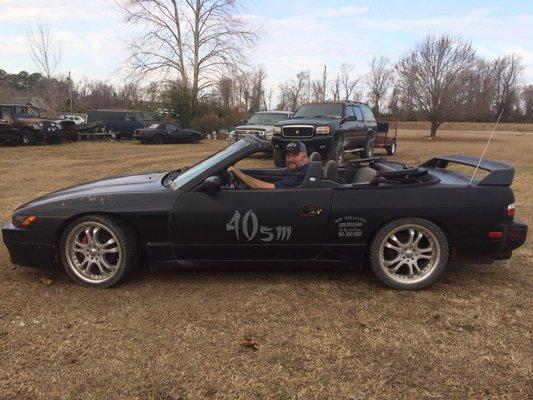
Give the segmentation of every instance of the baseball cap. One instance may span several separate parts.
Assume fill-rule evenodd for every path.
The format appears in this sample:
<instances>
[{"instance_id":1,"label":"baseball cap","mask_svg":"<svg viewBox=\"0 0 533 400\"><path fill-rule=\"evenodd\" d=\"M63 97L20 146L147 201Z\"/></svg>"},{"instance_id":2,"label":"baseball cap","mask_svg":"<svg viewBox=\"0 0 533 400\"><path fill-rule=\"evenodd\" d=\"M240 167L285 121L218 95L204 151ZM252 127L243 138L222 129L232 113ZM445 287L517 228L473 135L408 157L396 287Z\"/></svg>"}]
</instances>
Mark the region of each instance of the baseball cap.
<instances>
[{"instance_id":1,"label":"baseball cap","mask_svg":"<svg viewBox=\"0 0 533 400\"><path fill-rule=\"evenodd\" d=\"M300 141L294 141L288 143L285 148L285 152L288 153L293 154L297 154L301 152L307 152L307 149L304 143Z\"/></svg>"}]
</instances>

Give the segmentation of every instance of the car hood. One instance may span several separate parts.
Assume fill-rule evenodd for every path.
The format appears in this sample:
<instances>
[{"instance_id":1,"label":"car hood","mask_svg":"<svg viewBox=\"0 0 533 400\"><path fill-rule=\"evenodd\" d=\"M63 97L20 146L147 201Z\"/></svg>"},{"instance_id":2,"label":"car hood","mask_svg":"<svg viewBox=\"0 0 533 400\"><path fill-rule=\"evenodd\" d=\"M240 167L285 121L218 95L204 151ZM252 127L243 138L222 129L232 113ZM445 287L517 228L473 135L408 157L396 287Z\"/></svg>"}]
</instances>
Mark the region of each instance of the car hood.
<instances>
[{"instance_id":1,"label":"car hood","mask_svg":"<svg viewBox=\"0 0 533 400\"><path fill-rule=\"evenodd\" d=\"M81 198L89 200L99 201L102 197L115 194L137 192L164 191L169 190L161 184L163 176L169 172L154 172L152 173L136 173L111 177L100 180L84 183L55 191L24 204L17 209L37 206L63 200Z\"/></svg>"},{"instance_id":2,"label":"car hood","mask_svg":"<svg viewBox=\"0 0 533 400\"><path fill-rule=\"evenodd\" d=\"M243 126L238 126L233 130L251 130L268 131L272 131L273 127L273 125L241 125Z\"/></svg>"},{"instance_id":3,"label":"car hood","mask_svg":"<svg viewBox=\"0 0 533 400\"><path fill-rule=\"evenodd\" d=\"M340 123L340 119L326 118L298 118L296 119L287 120L277 124L277 126L282 126L305 125L311 125L315 126L324 125L337 125Z\"/></svg>"}]
</instances>

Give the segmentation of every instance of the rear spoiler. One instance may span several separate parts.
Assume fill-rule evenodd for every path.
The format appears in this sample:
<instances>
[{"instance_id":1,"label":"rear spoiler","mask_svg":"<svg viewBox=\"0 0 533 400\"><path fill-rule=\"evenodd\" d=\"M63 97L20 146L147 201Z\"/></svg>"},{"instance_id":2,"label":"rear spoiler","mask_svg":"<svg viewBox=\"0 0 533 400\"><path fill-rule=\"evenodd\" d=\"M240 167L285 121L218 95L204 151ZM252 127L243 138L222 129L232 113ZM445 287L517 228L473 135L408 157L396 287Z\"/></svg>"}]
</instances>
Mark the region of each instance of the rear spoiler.
<instances>
[{"instance_id":1,"label":"rear spoiler","mask_svg":"<svg viewBox=\"0 0 533 400\"><path fill-rule=\"evenodd\" d=\"M512 165L489 160L482 160L478 168L489 172L486 176L477 182L477 186L511 186L514 175L514 169ZM475 168L479 162L479 158L457 155L452 156L441 156L433 158L421 164L420 167L433 168L439 168L446 169L449 163L459 164L473 167Z\"/></svg>"}]
</instances>

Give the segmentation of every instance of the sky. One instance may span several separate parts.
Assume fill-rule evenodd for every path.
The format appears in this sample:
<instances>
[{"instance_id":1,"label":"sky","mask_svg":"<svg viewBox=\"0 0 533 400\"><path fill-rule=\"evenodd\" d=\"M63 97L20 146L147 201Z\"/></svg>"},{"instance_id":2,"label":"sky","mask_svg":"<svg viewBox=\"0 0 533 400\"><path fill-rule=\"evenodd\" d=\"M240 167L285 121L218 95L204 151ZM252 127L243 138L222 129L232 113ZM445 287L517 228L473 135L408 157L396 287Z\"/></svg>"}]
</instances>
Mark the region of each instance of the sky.
<instances>
[{"instance_id":1,"label":"sky","mask_svg":"<svg viewBox=\"0 0 533 400\"><path fill-rule=\"evenodd\" d=\"M342 63L352 64L354 76L365 73L373 57L383 55L395 61L409 50L428 33L448 33L471 42L481 56L491 59L504 54L516 53L522 57L525 66L524 83L533 83L533 1L456 0L438 1L410 1L376 0L372 1L310 0L246 0L242 13L256 25L261 27L262 38L247 50L253 63L264 67L267 74L267 86L275 88L283 81L293 78L299 71L309 70L313 78L320 78L325 64L331 77L336 73ZM27 31L31 22L38 16L49 20L56 38L62 42L63 56L59 70L64 73L71 71L73 78L104 79L115 84L122 84L125 78L120 71L126 57L124 41L131 33L131 27L125 24L123 16L112 0L0 0L0 68L12 73L22 70L35 71L27 41Z\"/></svg>"}]
</instances>

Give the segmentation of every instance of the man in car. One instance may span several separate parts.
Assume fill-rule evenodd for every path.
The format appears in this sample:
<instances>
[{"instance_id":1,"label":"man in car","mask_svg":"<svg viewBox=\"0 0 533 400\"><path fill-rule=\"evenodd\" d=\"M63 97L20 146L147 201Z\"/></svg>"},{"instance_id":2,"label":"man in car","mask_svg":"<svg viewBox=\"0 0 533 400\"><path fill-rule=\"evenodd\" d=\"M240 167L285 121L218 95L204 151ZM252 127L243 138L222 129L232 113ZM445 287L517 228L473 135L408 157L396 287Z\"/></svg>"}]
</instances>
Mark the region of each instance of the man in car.
<instances>
[{"instance_id":1,"label":"man in car","mask_svg":"<svg viewBox=\"0 0 533 400\"><path fill-rule=\"evenodd\" d=\"M309 165L309 160L305 144L300 141L296 141L288 143L285 149L285 153L286 165L289 171L287 175L281 180L271 183L260 180L244 173L234 166L228 167L228 172L233 172L237 178L247 185L249 188L256 189L276 189L291 188L299 186L302 182L307 172Z\"/></svg>"}]
</instances>

